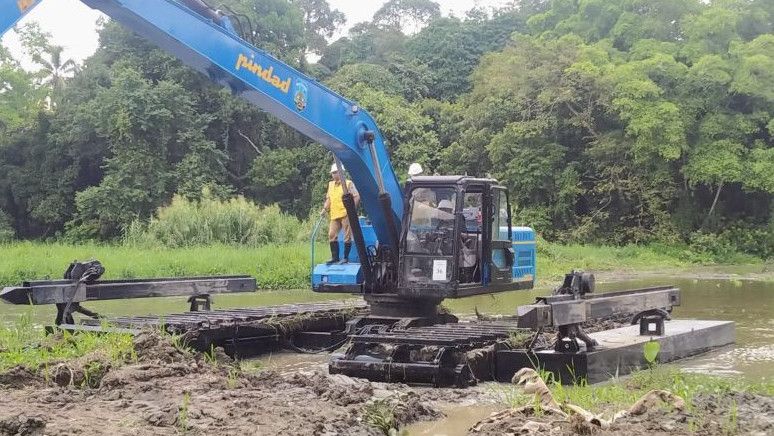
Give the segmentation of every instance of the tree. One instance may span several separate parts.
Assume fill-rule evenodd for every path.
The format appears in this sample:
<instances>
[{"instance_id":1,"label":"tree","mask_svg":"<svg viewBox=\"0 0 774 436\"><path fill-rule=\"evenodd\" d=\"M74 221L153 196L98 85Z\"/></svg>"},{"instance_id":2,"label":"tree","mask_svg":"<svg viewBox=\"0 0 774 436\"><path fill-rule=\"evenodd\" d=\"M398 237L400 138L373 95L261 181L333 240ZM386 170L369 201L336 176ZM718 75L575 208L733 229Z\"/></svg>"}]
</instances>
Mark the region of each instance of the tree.
<instances>
[{"instance_id":1,"label":"tree","mask_svg":"<svg viewBox=\"0 0 774 436\"><path fill-rule=\"evenodd\" d=\"M276 203L284 210L304 218L308 217L311 209L319 208L322 203L322 196L329 177L326 170L330 167L331 158L326 150L319 144L311 144L300 147L288 148L280 148L268 151L254 160L250 173L252 184L250 188L251 193L263 203Z\"/></svg>"},{"instance_id":2,"label":"tree","mask_svg":"<svg viewBox=\"0 0 774 436\"><path fill-rule=\"evenodd\" d=\"M325 32L325 27L331 24L326 18L332 18L329 13L320 23L313 14L318 13L324 14L324 10L313 10L314 6L325 6L313 0L294 1L286 0L224 0L224 5L232 11L242 15L242 19L247 18L247 22L243 23L244 38L258 47L291 64L298 66L304 64L308 40L313 44L320 42L310 33ZM313 29L305 29L305 18L317 27ZM303 7L313 8L304 11Z\"/></svg>"},{"instance_id":3,"label":"tree","mask_svg":"<svg viewBox=\"0 0 774 436\"><path fill-rule=\"evenodd\" d=\"M462 20L453 17L436 19L407 42L406 47L407 53L405 57L413 60L419 64L425 65L428 71L428 88L427 96L444 100L457 98L469 90L471 86L470 76L484 53L502 48L510 38L511 34L523 28L525 19L518 10L498 12L490 19L472 16Z\"/></svg>"},{"instance_id":4,"label":"tree","mask_svg":"<svg viewBox=\"0 0 774 436\"><path fill-rule=\"evenodd\" d=\"M367 22L356 24L350 29L348 37L339 39L328 47L323 54L321 62L333 71L345 64L358 63L368 63L389 66L392 57L403 52L403 48L407 38L398 28L383 28Z\"/></svg>"},{"instance_id":5,"label":"tree","mask_svg":"<svg viewBox=\"0 0 774 436\"><path fill-rule=\"evenodd\" d=\"M104 177L97 186L87 188L76 195L76 214L70 228L80 236L109 237L119 235L121 230L135 219L148 217L162 201L169 200L174 191L192 197L200 195L204 186L210 186L215 192L221 191L225 175L220 160L226 157L216 150L213 142L206 140L203 133L208 120L196 114L194 102L179 84L163 81L153 84L146 80L136 70L126 69L116 75L113 86L101 90L90 104L100 109L95 120L96 134L110 145L110 156L106 161Z\"/></svg>"},{"instance_id":6,"label":"tree","mask_svg":"<svg viewBox=\"0 0 774 436\"><path fill-rule=\"evenodd\" d=\"M772 253L763 241L771 232L774 191L773 3L768 0L609 0L525 0L491 12L475 8L459 18L439 17L432 1L389 1L371 22L356 24L345 38L325 44L342 17L323 0L224 0L223 10L243 14L241 32L245 38L310 73L367 109L375 118L400 177L410 162L420 161L428 172L496 177L510 189L516 223L535 226L547 239L563 241L599 241L618 244L649 241L693 241L695 232L712 232L751 253ZM100 48L62 87L55 107L39 111L50 90L0 50L0 207L18 238L55 236L65 228L78 237L115 238L130 219L147 217L176 194L198 200L204 187L217 196L245 195L258 203L277 203L285 211L304 218L319 205L328 176L329 152L275 118L224 90L133 33L109 21L100 32ZM46 34L32 28L25 34L27 49L51 63ZM323 54L318 65L307 66L305 56L311 52Z\"/></svg>"},{"instance_id":7,"label":"tree","mask_svg":"<svg viewBox=\"0 0 774 436\"><path fill-rule=\"evenodd\" d=\"M345 14L335 9L331 10L330 6L326 0L293 0L293 3L302 10L303 14L307 50L321 56L328 44L326 39L331 37L338 28L346 22Z\"/></svg>"},{"instance_id":8,"label":"tree","mask_svg":"<svg viewBox=\"0 0 774 436\"><path fill-rule=\"evenodd\" d=\"M43 83L51 88L54 96L59 95L64 86L66 77L70 77L78 70L78 66L73 59L62 60L62 56L63 46L51 46L46 48L43 55L34 55L32 60L42 67L41 73L45 76Z\"/></svg>"},{"instance_id":9,"label":"tree","mask_svg":"<svg viewBox=\"0 0 774 436\"><path fill-rule=\"evenodd\" d=\"M51 105L55 105L65 85L65 80L78 72L79 67L73 59L63 59L62 55L64 48L51 43L51 34L42 31L37 23L30 23L22 27L19 32L22 44L33 62L37 64L41 69L35 72L35 76L39 79L42 85L48 87L50 92Z\"/></svg>"},{"instance_id":10,"label":"tree","mask_svg":"<svg viewBox=\"0 0 774 436\"><path fill-rule=\"evenodd\" d=\"M378 89L390 94L401 94L402 90L402 85L395 76L388 69L383 66L372 64L362 63L345 65L334 74L327 82L328 86L340 93L346 93L356 84L361 83L373 89Z\"/></svg>"},{"instance_id":11,"label":"tree","mask_svg":"<svg viewBox=\"0 0 774 436\"><path fill-rule=\"evenodd\" d=\"M379 27L401 29L410 34L414 33L441 16L439 4L430 0L389 0L373 15L373 23Z\"/></svg>"},{"instance_id":12,"label":"tree","mask_svg":"<svg viewBox=\"0 0 774 436\"><path fill-rule=\"evenodd\" d=\"M16 128L29 118L40 108L44 93L35 84L35 77L23 69L16 60L11 57L4 47L0 46L0 132L11 130Z\"/></svg>"},{"instance_id":13,"label":"tree","mask_svg":"<svg viewBox=\"0 0 774 436\"><path fill-rule=\"evenodd\" d=\"M384 138L385 144L392 157L392 162L397 173L404 174L411 162L418 162L426 166L430 172L438 166L439 149L440 145L436 133L430 130L432 120L421 113L421 108L407 102L401 95L390 95L382 91L373 89L362 83L358 83L345 91L345 95L356 101L374 117Z\"/></svg>"},{"instance_id":14,"label":"tree","mask_svg":"<svg viewBox=\"0 0 774 436\"><path fill-rule=\"evenodd\" d=\"M413 62L401 57L397 57L388 67L379 65L363 63L345 65L327 80L327 84L334 90L341 93L347 93L350 88L359 83L363 84L372 89L382 91L388 94L401 95L409 101L414 101L420 99L428 93L429 72L426 66Z\"/></svg>"}]
</instances>

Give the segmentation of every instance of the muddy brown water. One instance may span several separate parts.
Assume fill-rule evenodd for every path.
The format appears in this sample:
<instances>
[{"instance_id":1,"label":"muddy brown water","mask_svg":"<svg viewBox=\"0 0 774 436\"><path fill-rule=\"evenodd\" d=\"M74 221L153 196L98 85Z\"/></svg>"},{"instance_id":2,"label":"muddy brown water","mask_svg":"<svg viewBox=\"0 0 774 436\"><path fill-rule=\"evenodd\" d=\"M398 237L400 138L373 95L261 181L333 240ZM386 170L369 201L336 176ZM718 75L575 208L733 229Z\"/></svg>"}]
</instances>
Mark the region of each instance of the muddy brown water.
<instances>
[{"instance_id":1,"label":"muddy brown water","mask_svg":"<svg viewBox=\"0 0 774 436\"><path fill-rule=\"evenodd\" d=\"M695 358L683 361L680 365L691 370L717 374L740 375L754 381L774 378L774 277L769 273L760 273L761 266L726 268L703 268L687 271L626 274L598 274L598 292L671 284L682 289L682 305L676 308L673 314L676 318L691 319L715 319L736 321L737 342L734 346ZM495 314L514 314L516 306L533 302L536 297L548 293L547 289L528 290L445 301L444 305L457 315L472 315L475 309L482 313ZM289 290L285 291L262 291L246 294L219 295L214 298L215 308L251 307L313 301L340 300L348 296L325 294L316 294L308 290ZM91 302L86 307L108 316L127 315L166 314L188 310L184 297L164 298ZM0 320L6 324L15 322L24 315L29 315L37 326L47 325L53 321L55 310L49 306L16 306L0 304ZM320 355L309 356L281 353L264 359L275 359L274 364L282 367L286 363L293 367L297 366L321 364L326 358Z\"/></svg>"}]
</instances>

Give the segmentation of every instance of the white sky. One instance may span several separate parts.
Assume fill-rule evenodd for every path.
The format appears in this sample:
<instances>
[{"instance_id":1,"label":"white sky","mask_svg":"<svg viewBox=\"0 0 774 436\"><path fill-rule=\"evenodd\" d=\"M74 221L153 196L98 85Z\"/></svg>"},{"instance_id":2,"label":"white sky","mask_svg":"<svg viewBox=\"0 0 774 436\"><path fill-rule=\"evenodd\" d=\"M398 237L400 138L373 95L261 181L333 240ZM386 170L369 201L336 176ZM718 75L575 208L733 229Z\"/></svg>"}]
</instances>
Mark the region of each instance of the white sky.
<instances>
[{"instance_id":1,"label":"white sky","mask_svg":"<svg viewBox=\"0 0 774 436\"><path fill-rule=\"evenodd\" d=\"M18 23L38 22L43 30L52 34L55 43L64 47L63 59L71 58L80 63L96 50L98 42L96 33L97 19L103 15L77 0L45 0ZM331 7L342 11L348 19L337 37L346 34L346 29L360 22L370 20L373 15L386 0L328 0ZM510 0L435 0L440 4L444 14L452 13L459 16L475 6L494 7L504 6ZM11 30L3 36L0 40L17 59L21 59L26 68L31 64L24 54L15 31Z\"/></svg>"}]
</instances>

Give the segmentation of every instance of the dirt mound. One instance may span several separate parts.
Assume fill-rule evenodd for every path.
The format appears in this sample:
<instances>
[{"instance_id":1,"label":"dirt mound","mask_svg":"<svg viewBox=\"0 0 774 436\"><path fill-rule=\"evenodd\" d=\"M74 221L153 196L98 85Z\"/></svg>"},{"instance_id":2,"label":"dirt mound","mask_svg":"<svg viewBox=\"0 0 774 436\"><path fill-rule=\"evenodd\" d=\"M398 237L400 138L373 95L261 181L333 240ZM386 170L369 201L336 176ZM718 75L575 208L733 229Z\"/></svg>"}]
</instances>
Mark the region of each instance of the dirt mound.
<instances>
[{"instance_id":1,"label":"dirt mound","mask_svg":"<svg viewBox=\"0 0 774 436\"><path fill-rule=\"evenodd\" d=\"M109 367L97 389L84 389L78 386L79 370L90 360L86 357L63 363L61 371L66 371L64 386L42 384L37 387L0 387L0 394L4 399L0 412L4 434L18 434L20 429L35 428L34 422L18 416L40 416L47 434L75 434L87 429L93 435L171 435L183 433L192 435L262 434L357 435L378 435L383 433L364 420L364 409L376 398L374 385L367 381L339 375L329 375L325 370L285 373L262 371L256 374L241 372L238 365L225 364L198 354L180 352L163 336L141 335L136 342L137 358L121 365ZM434 418L441 415L408 387L387 394L393 421L399 427L418 420Z\"/></svg>"},{"instance_id":2,"label":"dirt mound","mask_svg":"<svg viewBox=\"0 0 774 436\"><path fill-rule=\"evenodd\" d=\"M393 413L398 424L402 426L416 422L439 419L445 415L432 407L422 398L416 392L409 391L398 395L396 399L396 404Z\"/></svg>"},{"instance_id":3,"label":"dirt mound","mask_svg":"<svg viewBox=\"0 0 774 436\"><path fill-rule=\"evenodd\" d=\"M222 348L215 348L208 354L190 352L181 346L176 345L172 337L148 329L133 338L133 344L136 360L130 359L128 364L112 370L104 375L100 386L105 389L113 389L124 386L175 377L180 377L196 373L201 374L209 385L225 385L225 379L234 363L232 359L226 355Z\"/></svg>"},{"instance_id":4,"label":"dirt mound","mask_svg":"<svg viewBox=\"0 0 774 436\"><path fill-rule=\"evenodd\" d=\"M0 375L0 387L20 388L30 386L37 386L43 384L44 382L43 378L39 376L36 372L21 366L17 366Z\"/></svg>"},{"instance_id":5,"label":"dirt mound","mask_svg":"<svg viewBox=\"0 0 774 436\"><path fill-rule=\"evenodd\" d=\"M370 383L361 379L355 379L341 375L332 375L319 371L313 371L309 372L303 372L287 375L287 382L291 384L310 388L320 399L334 403L343 406L366 402L373 394L373 388Z\"/></svg>"},{"instance_id":6,"label":"dirt mound","mask_svg":"<svg viewBox=\"0 0 774 436\"><path fill-rule=\"evenodd\" d=\"M10 435L27 436L42 435L46 425L46 423L42 418L34 416L17 415L3 419L0 419L0 436Z\"/></svg>"},{"instance_id":7,"label":"dirt mound","mask_svg":"<svg viewBox=\"0 0 774 436\"><path fill-rule=\"evenodd\" d=\"M95 388L99 387L103 378L110 370L112 366L111 359L98 351L70 361L50 365L42 370L48 372L48 378L60 386L72 386L84 388Z\"/></svg>"},{"instance_id":8,"label":"dirt mound","mask_svg":"<svg viewBox=\"0 0 774 436\"><path fill-rule=\"evenodd\" d=\"M716 434L724 434L733 433L732 429L737 428L739 433L746 434L752 434L769 435L774 434L774 397L769 397L743 392L732 392L720 395L705 395L697 396L693 401L696 417L701 425L701 430L697 433Z\"/></svg>"},{"instance_id":9,"label":"dirt mound","mask_svg":"<svg viewBox=\"0 0 774 436\"><path fill-rule=\"evenodd\" d=\"M133 338L133 347L138 361L143 362L162 362L167 363L182 362L192 358L192 354L181 347L176 347L173 343L171 337L162 335L157 331L147 330L142 332Z\"/></svg>"}]
</instances>

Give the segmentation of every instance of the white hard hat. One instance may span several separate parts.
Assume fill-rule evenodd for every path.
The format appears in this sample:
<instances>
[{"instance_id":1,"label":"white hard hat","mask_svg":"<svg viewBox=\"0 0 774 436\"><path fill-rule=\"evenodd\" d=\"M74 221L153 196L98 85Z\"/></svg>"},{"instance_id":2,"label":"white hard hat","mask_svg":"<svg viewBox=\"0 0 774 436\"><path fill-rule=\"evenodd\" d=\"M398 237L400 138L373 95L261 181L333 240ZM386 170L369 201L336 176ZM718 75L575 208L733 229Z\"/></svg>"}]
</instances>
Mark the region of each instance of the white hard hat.
<instances>
[{"instance_id":1,"label":"white hard hat","mask_svg":"<svg viewBox=\"0 0 774 436\"><path fill-rule=\"evenodd\" d=\"M423 169L421 165L420 164L415 162L410 165L408 171L408 175L413 177L419 175L423 173Z\"/></svg>"},{"instance_id":2,"label":"white hard hat","mask_svg":"<svg viewBox=\"0 0 774 436\"><path fill-rule=\"evenodd\" d=\"M330 173L338 172L338 169L336 163L333 163L331 166ZM342 166L342 170L344 170L343 164Z\"/></svg>"}]
</instances>

